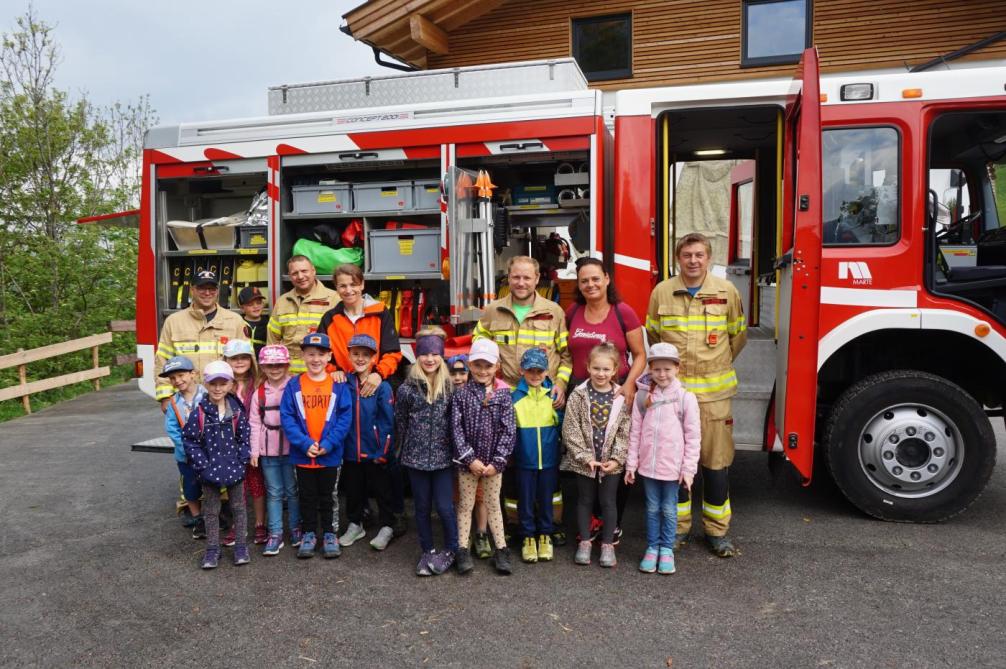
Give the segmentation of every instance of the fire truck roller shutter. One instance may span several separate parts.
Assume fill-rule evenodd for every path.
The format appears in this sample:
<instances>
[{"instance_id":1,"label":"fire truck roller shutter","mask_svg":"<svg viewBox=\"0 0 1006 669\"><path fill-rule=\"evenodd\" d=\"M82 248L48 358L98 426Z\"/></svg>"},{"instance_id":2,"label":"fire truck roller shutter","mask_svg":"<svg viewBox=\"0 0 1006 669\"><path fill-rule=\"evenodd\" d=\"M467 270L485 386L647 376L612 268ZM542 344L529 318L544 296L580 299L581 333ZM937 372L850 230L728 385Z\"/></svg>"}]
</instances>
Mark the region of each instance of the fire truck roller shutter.
<instances>
[{"instance_id":1,"label":"fire truck roller shutter","mask_svg":"<svg viewBox=\"0 0 1006 669\"><path fill-rule=\"evenodd\" d=\"M882 372L867 377L847 389L835 403L826 424L823 441L829 467L837 486L851 502L865 513L884 520L908 522L939 522L958 514L975 501L989 480L995 463L996 441L992 426L981 405L961 387L939 376L926 372L902 369Z\"/></svg>"}]
</instances>

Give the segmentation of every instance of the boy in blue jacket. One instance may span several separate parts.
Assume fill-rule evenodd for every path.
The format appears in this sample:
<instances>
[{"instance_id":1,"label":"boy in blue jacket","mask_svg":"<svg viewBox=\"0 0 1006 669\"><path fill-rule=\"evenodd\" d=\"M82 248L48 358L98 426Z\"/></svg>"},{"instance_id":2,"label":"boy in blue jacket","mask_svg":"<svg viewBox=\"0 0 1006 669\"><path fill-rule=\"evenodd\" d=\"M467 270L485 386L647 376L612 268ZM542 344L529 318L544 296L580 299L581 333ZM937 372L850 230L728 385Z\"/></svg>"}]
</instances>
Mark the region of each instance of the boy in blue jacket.
<instances>
[{"instance_id":1,"label":"boy in blue jacket","mask_svg":"<svg viewBox=\"0 0 1006 669\"><path fill-rule=\"evenodd\" d=\"M518 496L517 511L523 535L522 560L527 563L553 560L553 549L551 537L553 531L553 494L557 487L560 456L559 443L561 416L553 407L551 393L553 382L547 378L548 359L543 349L533 348L526 350L521 359L522 378L511 394L517 420L517 442L514 453Z\"/></svg>"},{"instance_id":2,"label":"boy in blue jacket","mask_svg":"<svg viewBox=\"0 0 1006 669\"><path fill-rule=\"evenodd\" d=\"M201 515L201 486L196 472L187 461L182 438L182 430L192 409L197 406L205 393L204 387L196 382L193 362L189 358L182 356L171 357L165 364L160 375L167 380L177 392L170 398L164 421L165 432L174 444L174 456L180 476L182 496L192 518L192 539L204 539L206 535L205 522Z\"/></svg>"},{"instance_id":3,"label":"boy in blue jacket","mask_svg":"<svg viewBox=\"0 0 1006 669\"><path fill-rule=\"evenodd\" d=\"M352 418L352 402L344 383L336 383L325 370L332 356L329 337L321 333L310 333L301 341L301 348L307 371L290 379L284 391L280 408L282 428L290 443L290 462L296 467L303 536L297 557L312 558L316 551L319 519L321 524L323 558L335 558L341 554L336 536L338 517L338 499L336 494L343 456L343 446Z\"/></svg>"},{"instance_id":4,"label":"boy in blue jacket","mask_svg":"<svg viewBox=\"0 0 1006 669\"><path fill-rule=\"evenodd\" d=\"M348 528L338 541L342 547L347 547L365 536L362 520L369 493L373 494L378 503L380 529L369 545L376 550L384 550L394 536L394 521L392 491L392 481L389 474L394 418L393 392L386 380L378 386L375 393L367 397L361 395L361 387L371 372L378 349L376 341L370 335L359 334L352 337L348 343L348 354L354 372L346 379L353 406L351 427L344 446L342 485L346 496Z\"/></svg>"}]
</instances>

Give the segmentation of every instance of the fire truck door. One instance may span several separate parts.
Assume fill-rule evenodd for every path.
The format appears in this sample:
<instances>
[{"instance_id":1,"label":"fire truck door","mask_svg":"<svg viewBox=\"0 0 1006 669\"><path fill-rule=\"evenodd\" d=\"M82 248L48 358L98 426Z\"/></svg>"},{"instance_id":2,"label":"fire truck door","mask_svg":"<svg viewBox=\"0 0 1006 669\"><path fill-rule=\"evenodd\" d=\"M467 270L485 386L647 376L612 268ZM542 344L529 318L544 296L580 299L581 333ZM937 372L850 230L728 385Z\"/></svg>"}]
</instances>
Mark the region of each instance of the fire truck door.
<instances>
[{"instance_id":1,"label":"fire truck door","mask_svg":"<svg viewBox=\"0 0 1006 669\"><path fill-rule=\"evenodd\" d=\"M815 48L804 51L786 109L783 145L783 219L776 263L779 296L778 343L775 412L777 438L781 440L783 451L799 472L806 486L810 482L813 462L815 413L817 388L817 358L820 293L822 160L818 56Z\"/></svg>"},{"instance_id":2,"label":"fire truck door","mask_svg":"<svg viewBox=\"0 0 1006 669\"><path fill-rule=\"evenodd\" d=\"M737 289L742 299L749 326L758 326L758 303L755 297L755 290L757 285L756 274L753 269L755 263L754 252L755 248L754 237L754 161L746 161L731 170L731 190L728 265L726 269L728 279Z\"/></svg>"},{"instance_id":3,"label":"fire truck door","mask_svg":"<svg viewBox=\"0 0 1006 669\"><path fill-rule=\"evenodd\" d=\"M479 196L477 185L478 173L452 166L445 177L448 200L448 214L451 311L451 322L455 324L476 322L482 316L484 308L495 296L495 269L491 209L489 203Z\"/></svg>"}]
</instances>

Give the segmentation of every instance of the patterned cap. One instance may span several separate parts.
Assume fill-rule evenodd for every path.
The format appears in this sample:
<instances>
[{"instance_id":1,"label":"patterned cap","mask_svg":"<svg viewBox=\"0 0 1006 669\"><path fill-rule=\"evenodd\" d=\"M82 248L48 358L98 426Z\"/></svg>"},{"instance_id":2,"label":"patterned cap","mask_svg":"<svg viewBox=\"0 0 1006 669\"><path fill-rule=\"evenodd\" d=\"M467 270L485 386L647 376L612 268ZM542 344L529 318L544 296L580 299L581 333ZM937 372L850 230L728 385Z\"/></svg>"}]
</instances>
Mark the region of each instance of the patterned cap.
<instances>
[{"instance_id":1,"label":"patterned cap","mask_svg":"<svg viewBox=\"0 0 1006 669\"><path fill-rule=\"evenodd\" d=\"M548 370L548 362L546 353L540 348L535 347L525 351L521 359L521 369L526 370L535 369L544 370Z\"/></svg>"},{"instance_id":2,"label":"patterned cap","mask_svg":"<svg viewBox=\"0 0 1006 669\"><path fill-rule=\"evenodd\" d=\"M252 345L249 341L240 339L232 339L227 341L223 348L222 354L224 358L231 358L242 355L254 356L254 351Z\"/></svg>"},{"instance_id":3,"label":"patterned cap","mask_svg":"<svg viewBox=\"0 0 1006 669\"><path fill-rule=\"evenodd\" d=\"M203 381L207 383L217 379L234 380L233 370L229 364L223 361L214 361L207 364L203 371Z\"/></svg>"},{"instance_id":4,"label":"patterned cap","mask_svg":"<svg viewBox=\"0 0 1006 669\"><path fill-rule=\"evenodd\" d=\"M373 352L377 352L378 348L375 340L372 336L365 334L356 334L349 340L347 348L351 349L357 347L366 348Z\"/></svg>"},{"instance_id":5,"label":"patterned cap","mask_svg":"<svg viewBox=\"0 0 1006 669\"><path fill-rule=\"evenodd\" d=\"M301 343L301 348L312 347L320 348L326 350L331 350L331 344L329 338L325 333L311 333L304 337Z\"/></svg>"},{"instance_id":6,"label":"patterned cap","mask_svg":"<svg viewBox=\"0 0 1006 669\"><path fill-rule=\"evenodd\" d=\"M288 348L281 344L265 345L259 352L259 365L283 365L290 364L290 358Z\"/></svg>"},{"instance_id":7,"label":"patterned cap","mask_svg":"<svg viewBox=\"0 0 1006 669\"><path fill-rule=\"evenodd\" d=\"M217 274L212 270L206 269L197 272L193 285L197 287L204 285L212 285L216 286L220 283Z\"/></svg>"},{"instance_id":8,"label":"patterned cap","mask_svg":"<svg viewBox=\"0 0 1006 669\"><path fill-rule=\"evenodd\" d=\"M174 372L185 371L189 371L190 372L194 370L194 366L191 360L184 356L174 356L167 361L159 376L165 378Z\"/></svg>"}]
</instances>

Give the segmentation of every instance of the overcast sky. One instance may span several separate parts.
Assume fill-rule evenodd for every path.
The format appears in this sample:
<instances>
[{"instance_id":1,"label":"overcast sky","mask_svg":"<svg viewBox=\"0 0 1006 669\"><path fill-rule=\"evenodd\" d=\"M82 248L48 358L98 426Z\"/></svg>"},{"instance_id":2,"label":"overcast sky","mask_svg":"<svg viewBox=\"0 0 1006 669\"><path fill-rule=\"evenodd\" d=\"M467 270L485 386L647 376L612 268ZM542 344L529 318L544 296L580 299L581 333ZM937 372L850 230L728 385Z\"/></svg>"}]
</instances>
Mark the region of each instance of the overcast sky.
<instances>
[{"instance_id":1,"label":"overcast sky","mask_svg":"<svg viewBox=\"0 0 1006 669\"><path fill-rule=\"evenodd\" d=\"M394 73L375 64L371 49L339 31L343 14L363 2L359 0L32 0L38 17L55 27L55 37L63 52L57 78L58 86L75 94L83 90L96 105L131 101L146 93L162 123L267 115L267 87L280 84L360 77ZM0 0L0 33L14 30L16 17L26 12L28 0Z\"/></svg>"}]
</instances>

